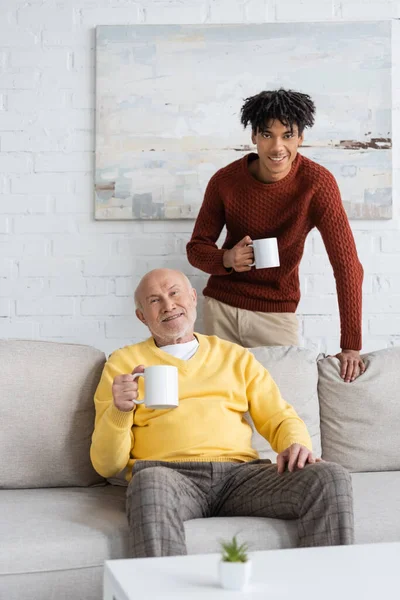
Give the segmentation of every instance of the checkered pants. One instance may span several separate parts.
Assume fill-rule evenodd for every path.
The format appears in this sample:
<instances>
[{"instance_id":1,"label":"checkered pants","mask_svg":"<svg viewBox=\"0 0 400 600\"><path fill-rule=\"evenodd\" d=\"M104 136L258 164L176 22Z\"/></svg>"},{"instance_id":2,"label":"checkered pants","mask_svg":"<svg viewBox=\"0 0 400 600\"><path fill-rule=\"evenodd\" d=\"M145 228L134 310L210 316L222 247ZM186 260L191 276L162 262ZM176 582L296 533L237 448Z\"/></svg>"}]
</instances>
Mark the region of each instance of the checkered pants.
<instances>
[{"instance_id":1,"label":"checkered pants","mask_svg":"<svg viewBox=\"0 0 400 600\"><path fill-rule=\"evenodd\" d=\"M131 534L132 556L137 558L186 554L184 522L191 519L221 516L246 516L269 517L281 519L297 519L299 547L349 544L353 543L353 512L351 478L345 469L334 463L322 462L306 466L303 470L278 475L276 465L272 465L269 460L257 460L247 463L211 462L190 462L136 461L133 470L133 476L127 491L127 513Z\"/></svg>"}]
</instances>

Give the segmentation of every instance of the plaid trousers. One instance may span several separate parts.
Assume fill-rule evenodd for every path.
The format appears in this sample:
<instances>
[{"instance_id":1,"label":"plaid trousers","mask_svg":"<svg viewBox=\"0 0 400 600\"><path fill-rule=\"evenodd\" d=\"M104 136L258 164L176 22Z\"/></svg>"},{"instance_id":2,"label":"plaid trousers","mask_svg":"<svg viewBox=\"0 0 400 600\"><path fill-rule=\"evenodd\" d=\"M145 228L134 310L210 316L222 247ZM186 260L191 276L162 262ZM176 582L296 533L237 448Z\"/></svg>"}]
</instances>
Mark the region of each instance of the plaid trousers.
<instances>
[{"instance_id":1,"label":"plaid trousers","mask_svg":"<svg viewBox=\"0 0 400 600\"><path fill-rule=\"evenodd\" d=\"M184 522L190 519L220 516L252 516L285 519L297 519L299 543L300 547L352 544L354 528L351 479L349 473L338 464L326 462L311 464L300 470L278 474L277 467L268 460L260 460L244 463L216 462L189 462L137 461L133 468L133 476L127 489L127 513L130 529L132 556L136 558L179 555L186 554Z\"/></svg>"}]
</instances>

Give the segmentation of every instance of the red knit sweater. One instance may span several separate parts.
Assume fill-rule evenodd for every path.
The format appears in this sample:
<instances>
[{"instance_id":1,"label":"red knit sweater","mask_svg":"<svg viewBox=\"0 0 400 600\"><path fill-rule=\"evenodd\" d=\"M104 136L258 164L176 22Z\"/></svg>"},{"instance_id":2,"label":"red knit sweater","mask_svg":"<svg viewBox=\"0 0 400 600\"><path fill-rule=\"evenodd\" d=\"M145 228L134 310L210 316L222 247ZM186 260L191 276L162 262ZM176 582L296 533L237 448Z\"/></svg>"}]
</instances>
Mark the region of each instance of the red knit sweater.
<instances>
[{"instance_id":1,"label":"red knit sweater","mask_svg":"<svg viewBox=\"0 0 400 600\"><path fill-rule=\"evenodd\" d=\"M335 178L327 169L298 154L288 175L278 182L265 184L255 179L249 172L248 163L258 157L254 154L250 154L221 169L211 178L187 249L188 260L194 266L211 274L203 294L229 305L253 311L272 312L295 312L300 299L300 292L298 268L303 254L306 237L313 227L317 227L321 234L335 275L341 323L341 348L361 350L361 321L363 269L359 261L353 237ZM227 271L223 265L224 250L231 248L248 234L252 239L277 237L281 267L262 269L240 273ZM220 250L215 243L225 225L227 230L226 240Z\"/></svg>"}]
</instances>

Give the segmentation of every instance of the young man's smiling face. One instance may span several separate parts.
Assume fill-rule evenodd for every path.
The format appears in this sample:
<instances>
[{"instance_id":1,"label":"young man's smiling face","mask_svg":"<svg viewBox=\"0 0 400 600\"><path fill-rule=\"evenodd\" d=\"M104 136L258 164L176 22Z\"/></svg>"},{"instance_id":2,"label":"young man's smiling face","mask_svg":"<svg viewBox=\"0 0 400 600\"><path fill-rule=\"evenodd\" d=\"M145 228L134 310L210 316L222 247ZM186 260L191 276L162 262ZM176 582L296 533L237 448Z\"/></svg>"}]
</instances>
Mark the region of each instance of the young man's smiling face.
<instances>
[{"instance_id":1,"label":"young man's smiling face","mask_svg":"<svg viewBox=\"0 0 400 600\"><path fill-rule=\"evenodd\" d=\"M252 142L257 145L257 152L259 156L259 161L254 161L254 166L252 170L253 175L262 182L269 183L275 182L281 180L290 172L291 166L296 157L298 149L303 141L303 134L299 135L298 127L295 123L292 128L276 119L268 122L263 130L258 129L257 132L252 134Z\"/></svg>"}]
</instances>

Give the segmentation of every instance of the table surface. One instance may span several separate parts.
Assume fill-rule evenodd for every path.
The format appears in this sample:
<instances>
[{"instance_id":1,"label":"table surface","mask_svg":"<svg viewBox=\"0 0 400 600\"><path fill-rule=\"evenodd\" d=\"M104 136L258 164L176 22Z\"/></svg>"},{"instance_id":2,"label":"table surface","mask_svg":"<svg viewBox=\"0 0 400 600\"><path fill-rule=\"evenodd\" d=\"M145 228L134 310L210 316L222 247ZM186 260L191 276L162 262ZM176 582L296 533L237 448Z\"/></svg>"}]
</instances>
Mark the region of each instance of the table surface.
<instances>
[{"instance_id":1,"label":"table surface","mask_svg":"<svg viewBox=\"0 0 400 600\"><path fill-rule=\"evenodd\" d=\"M252 560L252 576L248 588L241 592L220 589L217 575L220 554L193 555L177 557L130 559L106 561L104 574L105 592L104 598L112 600L158 600L163 599L218 600L259 598L279 600L369 600L399 598L400 591L400 542L376 544L264 551L249 553Z\"/></svg>"}]
</instances>

